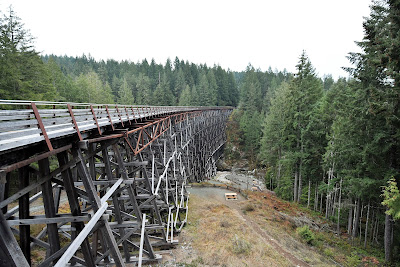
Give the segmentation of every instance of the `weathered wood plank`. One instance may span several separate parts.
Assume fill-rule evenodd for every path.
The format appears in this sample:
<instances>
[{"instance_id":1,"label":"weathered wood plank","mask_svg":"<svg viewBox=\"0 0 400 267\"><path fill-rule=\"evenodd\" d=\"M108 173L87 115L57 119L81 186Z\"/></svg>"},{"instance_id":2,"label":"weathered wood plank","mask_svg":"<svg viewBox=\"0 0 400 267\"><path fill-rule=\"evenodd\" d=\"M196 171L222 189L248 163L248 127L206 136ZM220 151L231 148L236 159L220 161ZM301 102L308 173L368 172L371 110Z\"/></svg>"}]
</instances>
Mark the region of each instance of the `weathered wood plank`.
<instances>
[{"instance_id":1,"label":"weathered wood plank","mask_svg":"<svg viewBox=\"0 0 400 267\"><path fill-rule=\"evenodd\" d=\"M14 139L20 137L26 137L32 135L39 135L41 132L41 130L37 128L27 128L19 130L15 129L10 130L12 131L2 132L0 134L0 139L1 141L4 140Z\"/></svg>"},{"instance_id":2,"label":"weathered wood plank","mask_svg":"<svg viewBox=\"0 0 400 267\"><path fill-rule=\"evenodd\" d=\"M82 214L81 211L78 198L78 195L74 186L74 180L72 174L71 168L69 168L61 172L61 175L64 183L64 187L66 191L71 212L72 216L79 216ZM92 256L91 258L90 249L91 251L89 240L87 237L82 243L82 250L84 254L85 261L87 262L88 266L94 266L94 261ZM74 240L79 233L83 230L84 226L83 222L74 222L70 225L77 230L71 232L72 241ZM68 154L65 150L64 152L57 154L57 156L60 166L68 165Z\"/></svg>"},{"instance_id":3,"label":"weathered wood plank","mask_svg":"<svg viewBox=\"0 0 400 267\"><path fill-rule=\"evenodd\" d=\"M56 216L56 212L55 210L53 194L52 185L50 179L42 184L42 191L43 201L45 213L47 218L52 218ZM58 230L57 223L48 223L47 228L48 238L50 246L50 255L56 253L60 248L60 242L58 234ZM42 176L46 176L50 174L50 168L49 159L47 158L39 161L39 170Z\"/></svg>"},{"instance_id":4,"label":"weathered wood plank","mask_svg":"<svg viewBox=\"0 0 400 267\"><path fill-rule=\"evenodd\" d=\"M38 125L38 123L36 119L32 119L28 120L21 120L13 121L1 122L0 125L0 130L3 130L11 128L21 127L25 127L29 126Z\"/></svg>"},{"instance_id":5,"label":"weathered wood plank","mask_svg":"<svg viewBox=\"0 0 400 267\"><path fill-rule=\"evenodd\" d=\"M130 202L133 207L134 212L140 225L142 222L142 214L139 208L138 204L133 187L133 185L128 185L127 188L128 194L130 198ZM113 144L112 146L114 154L118 163L122 178L125 179L129 179L122 157L118 148L117 144ZM147 252L148 251L150 259L151 258L155 258L154 250L153 249L150 242L148 235L146 231L144 231L144 240L146 247Z\"/></svg>"},{"instance_id":6,"label":"weathered wood plank","mask_svg":"<svg viewBox=\"0 0 400 267\"><path fill-rule=\"evenodd\" d=\"M79 175L84 183L85 188L93 208L96 213L102 206L101 201L95 189L92 178L91 178L86 166L81 150L78 148L73 150L73 154L79 161L77 167ZM107 220L103 220L104 225L101 229L102 234L105 239L117 266L125 266L120 252Z\"/></svg>"},{"instance_id":7,"label":"weathered wood plank","mask_svg":"<svg viewBox=\"0 0 400 267\"><path fill-rule=\"evenodd\" d=\"M68 216L49 218L36 218L24 219L20 218L15 220L8 220L8 222L10 226L19 225L22 227L31 225L36 224L52 224L61 223L63 224L71 222L83 222L91 220L89 215L84 215L86 216Z\"/></svg>"},{"instance_id":8,"label":"weathered wood plank","mask_svg":"<svg viewBox=\"0 0 400 267\"><path fill-rule=\"evenodd\" d=\"M0 266L3 267L9 266L22 267L28 267L29 265L25 257L14 236L4 217L2 212L0 210Z\"/></svg>"},{"instance_id":9,"label":"weathered wood plank","mask_svg":"<svg viewBox=\"0 0 400 267\"><path fill-rule=\"evenodd\" d=\"M23 253L30 266L31 264L31 257L30 236L30 225L20 225L20 246ZM29 194L25 194L19 198L19 218L23 220L29 218ZM27 166L19 169L19 190L29 186L29 171Z\"/></svg>"}]
</instances>

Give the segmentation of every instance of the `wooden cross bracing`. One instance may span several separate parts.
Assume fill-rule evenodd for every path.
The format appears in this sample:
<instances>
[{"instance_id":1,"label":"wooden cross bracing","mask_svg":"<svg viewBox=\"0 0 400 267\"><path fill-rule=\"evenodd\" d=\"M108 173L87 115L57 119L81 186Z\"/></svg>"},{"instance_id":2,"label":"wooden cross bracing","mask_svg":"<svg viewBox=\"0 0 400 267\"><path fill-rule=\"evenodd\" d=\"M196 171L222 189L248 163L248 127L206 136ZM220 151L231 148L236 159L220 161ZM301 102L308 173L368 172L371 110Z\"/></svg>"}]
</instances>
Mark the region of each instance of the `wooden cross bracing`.
<instances>
[{"instance_id":1,"label":"wooden cross bracing","mask_svg":"<svg viewBox=\"0 0 400 267\"><path fill-rule=\"evenodd\" d=\"M48 128L47 118L42 119L44 129L49 137L31 143L24 141L25 146L3 146L0 131L0 158L8 156L8 160L0 162L0 266L29 266L32 261L32 251L37 247L43 248L47 253L38 266L61 266L78 264L86 266L111 265L123 266L130 262L157 261L162 257L156 253L155 247L166 248L176 245L176 235L187 222L188 196L186 185L189 181L199 181L214 174L216 170L215 162L221 155L225 138L225 123L232 109L224 108L200 108L179 110L179 107L151 107L136 109L132 107L108 107L103 110L91 104L87 110L82 111L93 126L89 129L84 127L79 114L71 103L66 111L52 110L56 114L74 114L73 130L82 132L54 137L54 131ZM44 229L38 232L32 231L41 225ZM38 110L38 114L51 113ZM10 185L16 185L14 189L10 191ZM36 205L41 200L42 208ZM146 216L146 222L141 221Z\"/></svg>"}]
</instances>

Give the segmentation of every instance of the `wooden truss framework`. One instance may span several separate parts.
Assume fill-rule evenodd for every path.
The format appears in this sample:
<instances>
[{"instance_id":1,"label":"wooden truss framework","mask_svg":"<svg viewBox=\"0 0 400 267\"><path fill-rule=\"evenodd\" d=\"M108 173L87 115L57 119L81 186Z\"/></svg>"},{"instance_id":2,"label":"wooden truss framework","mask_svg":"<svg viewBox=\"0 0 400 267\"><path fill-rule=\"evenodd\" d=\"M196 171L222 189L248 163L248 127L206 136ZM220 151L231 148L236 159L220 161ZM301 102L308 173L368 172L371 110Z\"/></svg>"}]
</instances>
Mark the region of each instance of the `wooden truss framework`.
<instances>
[{"instance_id":1,"label":"wooden truss framework","mask_svg":"<svg viewBox=\"0 0 400 267\"><path fill-rule=\"evenodd\" d=\"M132 107L118 106L111 110L109 106L94 109L93 105L83 105L82 110L72 109L78 104L63 104L67 108L41 111L33 102L28 104L32 108L28 113L24 110L0 110L0 157L0 238L0 266L29 266L32 260L31 251L34 245L46 250L46 256L38 266L63 266L70 265L81 266L124 265L129 262L157 261L162 257L156 253L155 247L168 248L177 242L174 236L180 231L187 221L189 195L186 190L186 184L190 181L199 181L214 174L216 170L215 162L221 154L225 140L225 123L232 109L227 108L147 107ZM10 126L11 115L22 128L14 127L11 131L3 130ZM30 234L34 225L43 226L43 230L37 235ZM36 210L35 203L40 197L43 201L43 209ZM11 193L9 184L17 184L18 188ZM69 114L68 120L62 119L56 114ZM62 134L52 129L59 127L68 133ZM33 141L25 138L26 132L32 137ZM12 142L6 140L7 132ZM107 123L98 123L106 118ZM21 145L15 140L23 140ZM40 104L50 106L49 102ZM32 136L32 132L40 134Z\"/></svg>"}]
</instances>

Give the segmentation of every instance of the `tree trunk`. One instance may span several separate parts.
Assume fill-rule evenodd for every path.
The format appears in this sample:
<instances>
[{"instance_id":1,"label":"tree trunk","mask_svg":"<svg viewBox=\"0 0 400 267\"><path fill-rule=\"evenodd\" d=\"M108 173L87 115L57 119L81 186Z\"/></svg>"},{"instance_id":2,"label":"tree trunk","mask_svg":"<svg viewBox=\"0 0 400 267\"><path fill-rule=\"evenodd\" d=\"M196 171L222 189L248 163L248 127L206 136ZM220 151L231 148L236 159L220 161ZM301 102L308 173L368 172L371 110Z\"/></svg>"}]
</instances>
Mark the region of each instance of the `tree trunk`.
<instances>
[{"instance_id":1,"label":"tree trunk","mask_svg":"<svg viewBox=\"0 0 400 267\"><path fill-rule=\"evenodd\" d=\"M379 220L377 215L376 222L376 227L374 237L375 242L378 244L378 239L379 225Z\"/></svg>"},{"instance_id":2,"label":"tree trunk","mask_svg":"<svg viewBox=\"0 0 400 267\"><path fill-rule=\"evenodd\" d=\"M361 206L361 212L359 220L359 236L360 244L361 246L362 238L362 225L361 221L363 217L364 211L364 207L362 203Z\"/></svg>"},{"instance_id":3,"label":"tree trunk","mask_svg":"<svg viewBox=\"0 0 400 267\"><path fill-rule=\"evenodd\" d=\"M323 201L323 192L321 192L320 207L320 208L319 212L322 213Z\"/></svg>"},{"instance_id":4,"label":"tree trunk","mask_svg":"<svg viewBox=\"0 0 400 267\"><path fill-rule=\"evenodd\" d=\"M331 203L331 207L329 208L331 208L330 215L333 216L335 215L335 204L337 201L337 197L338 189L336 184L335 186L333 197L333 199Z\"/></svg>"},{"instance_id":5,"label":"tree trunk","mask_svg":"<svg viewBox=\"0 0 400 267\"><path fill-rule=\"evenodd\" d=\"M352 200L350 197L350 203L351 203L349 211L348 222L347 231L347 233L350 237L352 228L353 216L353 211Z\"/></svg>"},{"instance_id":6,"label":"tree trunk","mask_svg":"<svg viewBox=\"0 0 400 267\"><path fill-rule=\"evenodd\" d=\"M339 196L338 210L337 223L337 232L339 236L340 234L340 219L341 203L341 193L342 181L342 177L340 181Z\"/></svg>"},{"instance_id":7,"label":"tree trunk","mask_svg":"<svg viewBox=\"0 0 400 267\"><path fill-rule=\"evenodd\" d=\"M392 216L386 214L385 219L385 228L384 239L385 257L385 261L390 262L392 262L392 241L393 227Z\"/></svg>"},{"instance_id":8,"label":"tree trunk","mask_svg":"<svg viewBox=\"0 0 400 267\"><path fill-rule=\"evenodd\" d=\"M316 183L315 186L314 201L314 210L315 212L318 206L318 196L319 198L318 191L318 183Z\"/></svg>"},{"instance_id":9,"label":"tree trunk","mask_svg":"<svg viewBox=\"0 0 400 267\"><path fill-rule=\"evenodd\" d=\"M281 174L281 165L282 167L281 162L281 148L279 148L278 153L278 164L277 179L276 177L277 182L277 186L279 189Z\"/></svg>"},{"instance_id":10,"label":"tree trunk","mask_svg":"<svg viewBox=\"0 0 400 267\"><path fill-rule=\"evenodd\" d=\"M365 249L367 245L367 241L368 225L369 220L370 208L370 200L368 203L367 215L365 228L364 247Z\"/></svg>"},{"instance_id":11,"label":"tree trunk","mask_svg":"<svg viewBox=\"0 0 400 267\"><path fill-rule=\"evenodd\" d=\"M298 186L297 188L298 184L298 174L297 163L296 166L295 176L294 187L294 196L293 198L294 202L297 202L297 198Z\"/></svg>"},{"instance_id":12,"label":"tree trunk","mask_svg":"<svg viewBox=\"0 0 400 267\"><path fill-rule=\"evenodd\" d=\"M330 200L330 194L329 190L330 182L330 171L328 171L328 186L326 196L326 204L325 217L327 220L329 212Z\"/></svg>"},{"instance_id":13,"label":"tree trunk","mask_svg":"<svg viewBox=\"0 0 400 267\"><path fill-rule=\"evenodd\" d=\"M299 185L298 186L298 192L297 197L298 197L297 201L299 204L301 200L302 190L302 167L303 163L302 158L300 158L299 171L298 177L298 181ZM302 144L301 153L303 153L303 146Z\"/></svg>"},{"instance_id":14,"label":"tree trunk","mask_svg":"<svg viewBox=\"0 0 400 267\"><path fill-rule=\"evenodd\" d=\"M309 180L308 193L308 197L307 208L309 208L310 204L311 190L311 180Z\"/></svg>"},{"instance_id":15,"label":"tree trunk","mask_svg":"<svg viewBox=\"0 0 400 267\"><path fill-rule=\"evenodd\" d=\"M270 190L273 191L273 184L272 186L273 182L272 176L274 175L270 175Z\"/></svg>"},{"instance_id":16,"label":"tree trunk","mask_svg":"<svg viewBox=\"0 0 400 267\"><path fill-rule=\"evenodd\" d=\"M357 235L359 224L361 209L361 202L359 198L357 200L357 204L355 212L355 216L353 225L353 229L352 236L353 238L357 236Z\"/></svg>"}]
</instances>

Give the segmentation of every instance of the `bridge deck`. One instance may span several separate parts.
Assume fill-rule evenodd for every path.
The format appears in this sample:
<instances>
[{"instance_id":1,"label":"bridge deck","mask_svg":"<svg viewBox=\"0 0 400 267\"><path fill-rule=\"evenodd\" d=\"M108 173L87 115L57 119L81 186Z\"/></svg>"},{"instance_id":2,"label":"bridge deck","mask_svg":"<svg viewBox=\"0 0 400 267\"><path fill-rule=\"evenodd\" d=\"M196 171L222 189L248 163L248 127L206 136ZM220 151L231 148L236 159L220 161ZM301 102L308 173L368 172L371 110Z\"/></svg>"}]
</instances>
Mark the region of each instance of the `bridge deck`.
<instances>
[{"instance_id":1,"label":"bridge deck","mask_svg":"<svg viewBox=\"0 0 400 267\"><path fill-rule=\"evenodd\" d=\"M115 126L119 124L120 128L127 124L140 120L173 114L200 110L213 109L205 107L181 107L159 106L138 106L116 105L105 105L74 103L13 101L0 100L0 106L10 108L6 110L0 110L0 152L44 141L50 146L52 138L53 139L75 134L81 135L93 130L98 131L101 135L106 127L110 127L115 131ZM22 110L20 107L26 107Z\"/></svg>"}]
</instances>

